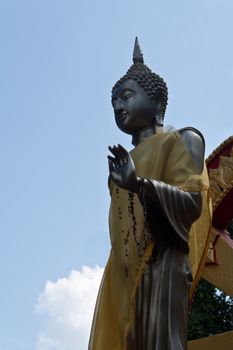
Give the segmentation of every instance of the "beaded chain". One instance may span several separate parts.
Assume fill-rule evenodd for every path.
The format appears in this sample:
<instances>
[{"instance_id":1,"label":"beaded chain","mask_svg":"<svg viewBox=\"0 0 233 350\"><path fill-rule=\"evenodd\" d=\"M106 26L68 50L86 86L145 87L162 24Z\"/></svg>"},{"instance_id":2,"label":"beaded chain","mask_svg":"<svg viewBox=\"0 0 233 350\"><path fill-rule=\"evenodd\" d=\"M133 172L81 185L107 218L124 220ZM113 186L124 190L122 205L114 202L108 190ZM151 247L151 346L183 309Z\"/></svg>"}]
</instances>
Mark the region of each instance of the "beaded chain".
<instances>
[{"instance_id":1,"label":"beaded chain","mask_svg":"<svg viewBox=\"0 0 233 350\"><path fill-rule=\"evenodd\" d=\"M134 193L132 192L128 192L128 217L131 219L132 223L133 239L135 243L137 250L139 258L139 262L141 263L141 261L148 243L147 241L148 237L146 233L146 208L145 201L144 186L144 182L143 178L141 178L139 186L139 196L140 194L142 199L143 205L144 222L143 235L143 240L141 244L139 240L138 241L137 234L137 223L135 214L134 209ZM128 267L128 263L129 249L128 245L130 232L128 229L123 240L125 253L125 274L127 278L129 274ZM120 207L118 207L118 215L120 220L122 220L122 212ZM119 188L116 188L116 196L118 200L119 198ZM121 233L123 237L125 233L125 232L122 228Z\"/></svg>"},{"instance_id":2,"label":"beaded chain","mask_svg":"<svg viewBox=\"0 0 233 350\"><path fill-rule=\"evenodd\" d=\"M124 242L125 250L125 274L127 278L128 276L128 255L129 251L128 246L129 235L130 233L128 229L127 232L126 236L123 241ZM118 206L118 214L119 220L122 220L122 213L121 208L122 207ZM116 193L116 198L119 199L119 188L117 188L115 189ZM121 235L124 236L125 230L122 229L121 231Z\"/></svg>"},{"instance_id":3,"label":"beaded chain","mask_svg":"<svg viewBox=\"0 0 233 350\"><path fill-rule=\"evenodd\" d=\"M145 182L144 178L140 178L139 190L139 194L142 200L143 206L142 204L144 216L144 221L143 238L144 245L143 248L143 252L144 252L147 246L148 240L148 234L147 236L146 231L147 227L146 226L147 210L145 198L144 183Z\"/></svg>"}]
</instances>

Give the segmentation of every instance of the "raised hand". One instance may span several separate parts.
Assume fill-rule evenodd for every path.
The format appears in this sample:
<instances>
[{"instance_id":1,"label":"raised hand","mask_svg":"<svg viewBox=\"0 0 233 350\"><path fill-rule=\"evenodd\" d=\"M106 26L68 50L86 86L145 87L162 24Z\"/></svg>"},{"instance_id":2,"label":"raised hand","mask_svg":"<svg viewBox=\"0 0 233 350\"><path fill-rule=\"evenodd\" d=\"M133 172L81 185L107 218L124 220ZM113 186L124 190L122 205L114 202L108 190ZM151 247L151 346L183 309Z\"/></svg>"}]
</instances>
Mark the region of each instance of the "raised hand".
<instances>
[{"instance_id":1,"label":"raised hand","mask_svg":"<svg viewBox=\"0 0 233 350\"><path fill-rule=\"evenodd\" d=\"M118 146L108 147L110 151L114 157L108 156L109 167L109 171L111 179L120 187L129 191L134 192L138 192L139 178L136 174L135 167L134 163L131 156L122 146L118 144Z\"/></svg>"}]
</instances>

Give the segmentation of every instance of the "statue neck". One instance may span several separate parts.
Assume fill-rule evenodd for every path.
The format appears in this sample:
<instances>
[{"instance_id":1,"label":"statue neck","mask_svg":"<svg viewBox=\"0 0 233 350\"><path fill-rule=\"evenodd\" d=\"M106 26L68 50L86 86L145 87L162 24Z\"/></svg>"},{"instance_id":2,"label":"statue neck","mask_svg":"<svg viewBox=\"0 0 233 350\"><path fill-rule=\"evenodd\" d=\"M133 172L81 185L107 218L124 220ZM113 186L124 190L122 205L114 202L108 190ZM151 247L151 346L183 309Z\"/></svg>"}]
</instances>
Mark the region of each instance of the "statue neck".
<instances>
[{"instance_id":1,"label":"statue neck","mask_svg":"<svg viewBox=\"0 0 233 350\"><path fill-rule=\"evenodd\" d=\"M146 138L158 133L161 132L162 128L163 127L157 126L152 126L148 127L144 128L146 129L142 129L134 134L133 134L132 139L132 143L135 147L136 146L140 143L144 141Z\"/></svg>"}]
</instances>

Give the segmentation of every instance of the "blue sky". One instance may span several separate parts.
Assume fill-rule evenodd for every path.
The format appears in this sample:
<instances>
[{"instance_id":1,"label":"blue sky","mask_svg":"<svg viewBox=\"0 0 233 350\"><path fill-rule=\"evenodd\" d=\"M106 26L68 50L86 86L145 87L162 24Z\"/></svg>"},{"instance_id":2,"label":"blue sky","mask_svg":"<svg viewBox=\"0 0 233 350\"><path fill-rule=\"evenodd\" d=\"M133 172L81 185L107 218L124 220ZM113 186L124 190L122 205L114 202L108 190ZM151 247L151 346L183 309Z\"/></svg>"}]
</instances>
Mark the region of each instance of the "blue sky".
<instances>
[{"instance_id":1,"label":"blue sky","mask_svg":"<svg viewBox=\"0 0 233 350\"><path fill-rule=\"evenodd\" d=\"M232 21L233 5L231 0L160 1L154 0L141 1L105 0L100 1L48 0L9 0L0 2L0 92L1 96L0 113L0 159L1 163L0 182L0 230L1 234L0 257L1 284L0 293L0 348L6 350L35 350L39 332L45 328L48 320L48 311L38 315L35 310L39 295L44 291L46 281L57 281L62 278L69 278L71 270L81 271L83 265L94 268L96 264L104 266L109 252L108 229L108 216L109 198L107 186L107 146L121 142L127 149L131 148L130 138L119 131L115 125L110 101L112 86L126 71L131 64L134 38L138 35L146 64L166 80L169 90L169 101L165 124L171 124L178 128L191 125L201 130L206 138L206 156L232 133L233 95L233 51L232 47L233 27ZM59 345L46 345L42 350L59 350ZM68 345L62 350L74 350ZM85 350L75 344L76 350Z\"/></svg>"}]
</instances>

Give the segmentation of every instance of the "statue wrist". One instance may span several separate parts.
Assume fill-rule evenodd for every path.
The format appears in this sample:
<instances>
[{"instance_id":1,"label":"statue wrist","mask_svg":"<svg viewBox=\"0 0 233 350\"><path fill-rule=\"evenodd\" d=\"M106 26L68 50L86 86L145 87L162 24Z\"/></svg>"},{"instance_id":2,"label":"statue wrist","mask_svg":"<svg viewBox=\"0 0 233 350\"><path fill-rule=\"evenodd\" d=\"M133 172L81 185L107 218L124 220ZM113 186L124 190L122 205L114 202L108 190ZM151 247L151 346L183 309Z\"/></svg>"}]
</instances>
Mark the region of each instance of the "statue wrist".
<instances>
[{"instance_id":1,"label":"statue wrist","mask_svg":"<svg viewBox=\"0 0 233 350\"><path fill-rule=\"evenodd\" d=\"M141 193L144 180L142 177L137 176L135 186L133 192L137 193L137 194Z\"/></svg>"}]
</instances>

